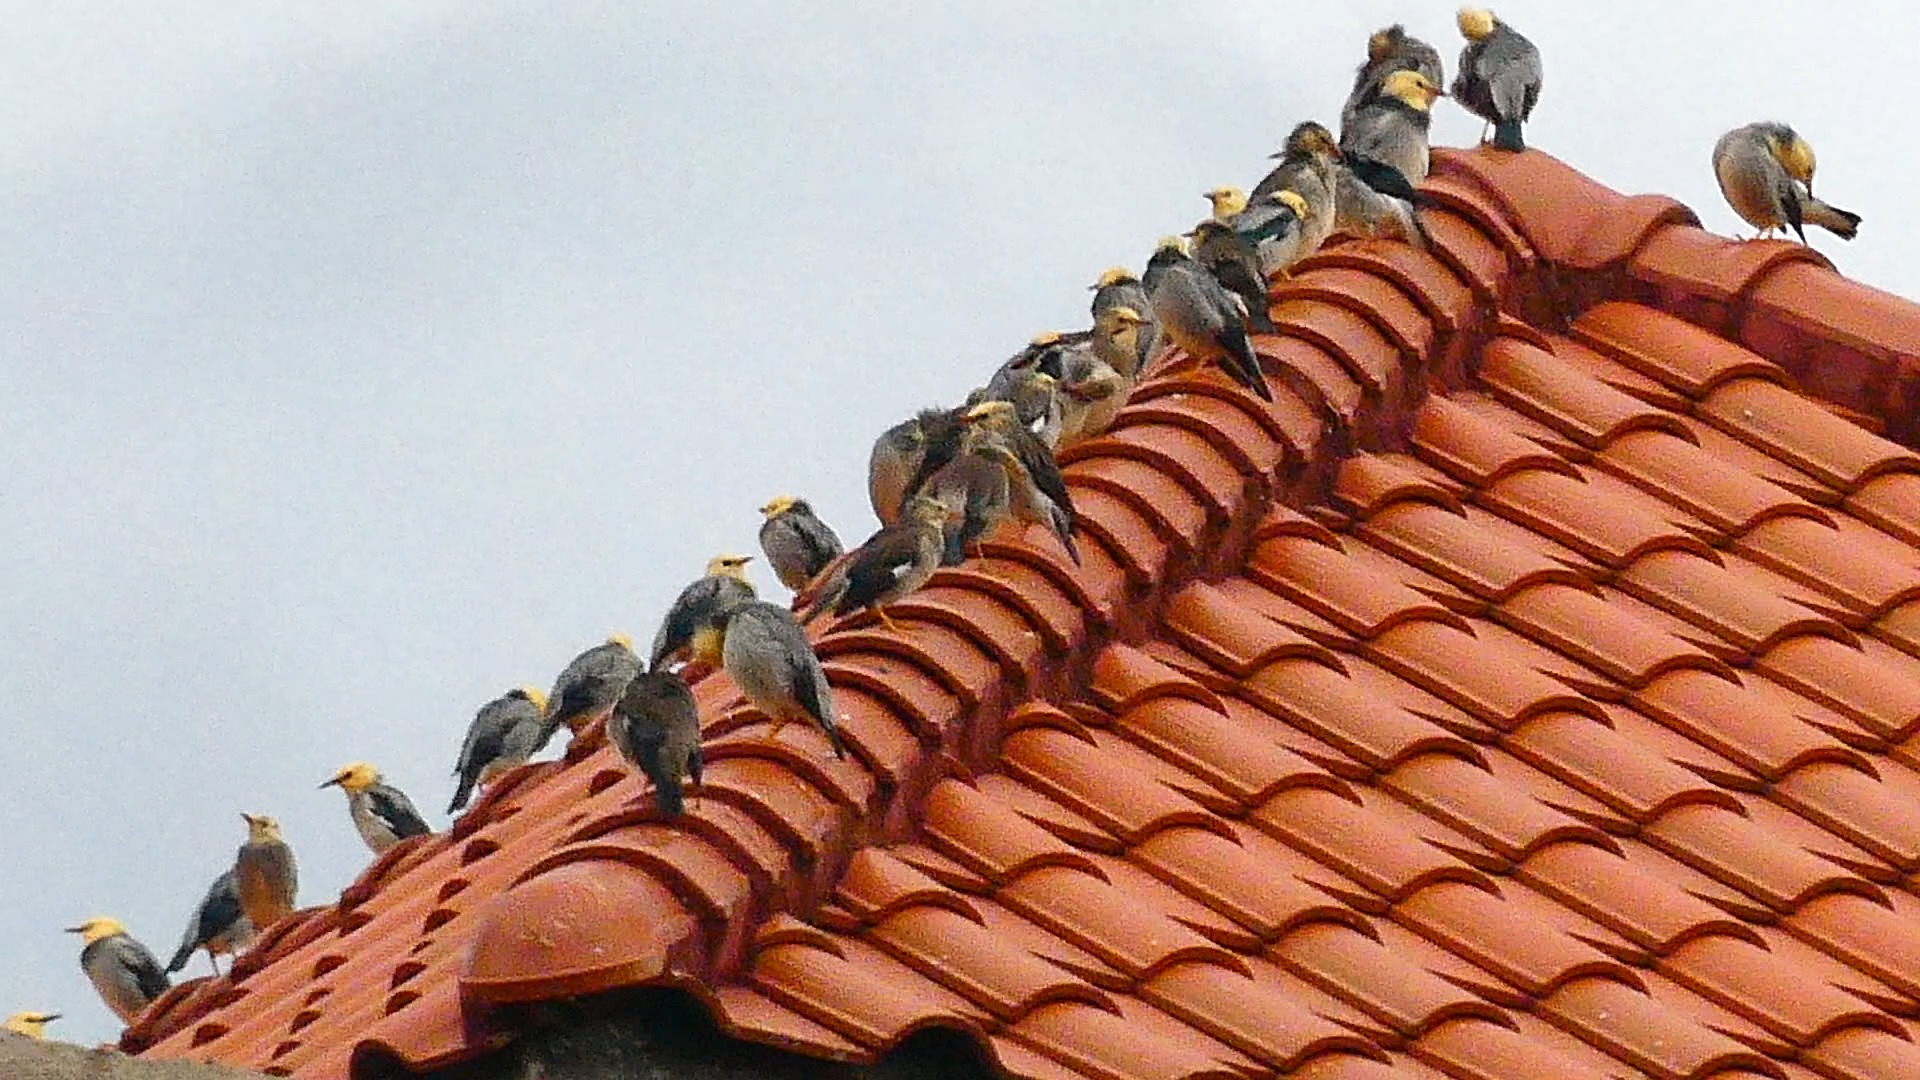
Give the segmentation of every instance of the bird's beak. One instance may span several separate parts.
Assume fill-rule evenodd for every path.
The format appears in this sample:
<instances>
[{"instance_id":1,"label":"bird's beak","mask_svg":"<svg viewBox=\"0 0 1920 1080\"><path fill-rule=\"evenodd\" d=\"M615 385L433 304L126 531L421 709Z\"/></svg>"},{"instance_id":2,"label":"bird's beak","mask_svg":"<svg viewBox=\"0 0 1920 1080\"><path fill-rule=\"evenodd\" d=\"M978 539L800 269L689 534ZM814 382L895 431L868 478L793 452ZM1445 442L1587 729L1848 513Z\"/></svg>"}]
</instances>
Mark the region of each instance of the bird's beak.
<instances>
[{"instance_id":1,"label":"bird's beak","mask_svg":"<svg viewBox=\"0 0 1920 1080\"><path fill-rule=\"evenodd\" d=\"M341 777L336 776L318 785L318 789L324 789L325 787L338 785L343 782Z\"/></svg>"},{"instance_id":2,"label":"bird's beak","mask_svg":"<svg viewBox=\"0 0 1920 1080\"><path fill-rule=\"evenodd\" d=\"M50 1022L56 1020L61 1019L63 1014L53 1013L55 1014L43 1014L41 1018L41 1023Z\"/></svg>"},{"instance_id":3,"label":"bird's beak","mask_svg":"<svg viewBox=\"0 0 1920 1080\"><path fill-rule=\"evenodd\" d=\"M62 932L79 934L80 933L84 933L84 928L77 926L64 928Z\"/></svg>"},{"instance_id":4,"label":"bird's beak","mask_svg":"<svg viewBox=\"0 0 1920 1080\"><path fill-rule=\"evenodd\" d=\"M254 816L248 813L242 812L240 815L245 823L249 825L254 824Z\"/></svg>"}]
</instances>

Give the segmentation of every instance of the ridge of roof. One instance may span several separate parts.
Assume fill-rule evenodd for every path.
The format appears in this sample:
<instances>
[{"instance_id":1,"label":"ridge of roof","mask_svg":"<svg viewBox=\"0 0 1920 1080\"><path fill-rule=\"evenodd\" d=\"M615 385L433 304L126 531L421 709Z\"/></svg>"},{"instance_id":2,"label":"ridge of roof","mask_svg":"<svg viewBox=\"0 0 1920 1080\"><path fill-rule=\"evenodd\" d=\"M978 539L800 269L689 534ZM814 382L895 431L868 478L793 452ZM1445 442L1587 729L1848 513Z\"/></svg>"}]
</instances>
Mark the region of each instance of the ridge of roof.
<instances>
[{"instance_id":1,"label":"ridge of roof","mask_svg":"<svg viewBox=\"0 0 1920 1080\"><path fill-rule=\"evenodd\" d=\"M1352 242L1318 252L1270 293L1278 334L1255 339L1278 399L1269 407L1181 357L1157 366L1108 432L1061 455L1087 538L1079 569L1023 542L997 542L889 610L906 632L842 622L818 638L854 759L824 761L811 733L773 743L723 674L696 680L708 765L705 790L675 825L661 824L596 725L555 761L522 767L488 790L450 832L404 842L375 861L335 904L289 916L223 977L179 984L125 1033L127 1051L222 1060L282 1075L341 1077L376 1059L424 1069L478 1054L510 1035L514 1005L650 983L686 989L732 1034L828 1058L865 1062L929 1024L969 1031L1001 1070L1020 1076L1307 1075L1601 1076L1626 1064L1658 1075L1860 1075L1910 1066L1920 987L1898 960L1920 957L1920 904L1898 879L1920 866L1920 813L1888 793L1920 793L1920 696L1908 691L1920 641L1920 457L1884 439L1920 441L1920 307L1841 277L1809 247L1712 237L1674 200L1613 193L1546 155L1434 150L1432 250ZM1488 926L1524 944L1503 950L1477 940ZM1802 968L1826 981L1780 990Z\"/></svg>"}]
</instances>

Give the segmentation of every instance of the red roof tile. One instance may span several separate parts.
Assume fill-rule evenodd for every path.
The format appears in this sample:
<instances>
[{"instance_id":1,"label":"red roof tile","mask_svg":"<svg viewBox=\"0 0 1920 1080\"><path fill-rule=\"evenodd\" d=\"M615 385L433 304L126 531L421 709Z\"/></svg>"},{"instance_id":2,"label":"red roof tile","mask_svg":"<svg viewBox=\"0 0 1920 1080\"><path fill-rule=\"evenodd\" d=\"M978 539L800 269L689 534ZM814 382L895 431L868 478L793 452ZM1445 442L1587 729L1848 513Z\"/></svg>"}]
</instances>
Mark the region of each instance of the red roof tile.
<instances>
[{"instance_id":1,"label":"red roof tile","mask_svg":"<svg viewBox=\"0 0 1920 1080\"><path fill-rule=\"evenodd\" d=\"M505 1035L498 1006L647 983L690 989L729 1034L824 1058L869 1061L928 1025L968 1032L1000 1070L1022 1077L1304 1076L1327 1080L1616 1076L1869 1077L1920 1075L1920 893L1920 455L1920 308L1838 277L1810 248L1714 238L1671 200L1611 193L1545 156L1436 152L1431 254L1389 244L1342 244L1319 254L1274 293L1279 334L1257 342L1280 397L1271 409L1184 361L1164 364L1104 435L1064 455L1089 542L1078 572L1047 541L998 543L891 611L904 630L835 629L819 641L855 760L834 763L810 733L776 744L722 675L697 684L709 739L706 790L669 826L594 733L494 787L451 833L396 847L329 908L290 919L222 980L179 986L127 1033L124 1046L154 1057L212 1058L298 1077L342 1077L358 1051L425 1067L481 1053Z\"/></svg>"}]
</instances>

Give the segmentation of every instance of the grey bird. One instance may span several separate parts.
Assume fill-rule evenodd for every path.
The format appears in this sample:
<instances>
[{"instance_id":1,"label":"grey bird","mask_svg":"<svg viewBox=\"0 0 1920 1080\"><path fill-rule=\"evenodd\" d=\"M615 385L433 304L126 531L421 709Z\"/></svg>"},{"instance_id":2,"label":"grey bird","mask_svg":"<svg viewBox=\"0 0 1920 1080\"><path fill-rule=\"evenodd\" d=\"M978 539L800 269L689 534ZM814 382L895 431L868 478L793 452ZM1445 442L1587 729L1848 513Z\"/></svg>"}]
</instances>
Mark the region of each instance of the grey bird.
<instances>
[{"instance_id":1,"label":"grey bird","mask_svg":"<svg viewBox=\"0 0 1920 1080\"><path fill-rule=\"evenodd\" d=\"M1218 188L1207 195L1215 204L1215 217L1201 223L1191 232L1193 258L1210 272L1220 284L1240 298L1249 332L1274 332L1269 310L1269 280L1274 273L1284 274L1307 253L1302 217L1308 212L1305 200L1297 193L1285 188L1259 203L1222 211L1245 200L1234 188Z\"/></svg>"},{"instance_id":2,"label":"grey bird","mask_svg":"<svg viewBox=\"0 0 1920 1080\"><path fill-rule=\"evenodd\" d=\"M1274 400L1249 339L1245 321L1233 296L1210 274L1189 256L1180 237L1164 238L1150 260L1145 281L1159 325L1171 341L1200 362L1214 364L1265 401Z\"/></svg>"},{"instance_id":3,"label":"grey bird","mask_svg":"<svg viewBox=\"0 0 1920 1080\"><path fill-rule=\"evenodd\" d=\"M1540 53L1530 40L1483 8L1461 8L1456 22L1466 44L1460 55L1452 91L1458 103L1491 125L1495 148L1517 152L1525 149L1523 130L1538 100L1543 76Z\"/></svg>"},{"instance_id":4,"label":"grey bird","mask_svg":"<svg viewBox=\"0 0 1920 1080\"><path fill-rule=\"evenodd\" d=\"M119 921L109 917L94 917L66 931L81 934L84 945L80 955L80 966L103 1001L123 1023L131 1023L154 1001L169 990L172 984L149 949L130 935Z\"/></svg>"},{"instance_id":5,"label":"grey bird","mask_svg":"<svg viewBox=\"0 0 1920 1080\"><path fill-rule=\"evenodd\" d=\"M234 870L229 869L216 878L191 916L176 952L165 969L170 974L183 970L196 950L205 949L216 977L220 974L217 956L236 954L251 944L257 934L253 926L242 913Z\"/></svg>"},{"instance_id":6,"label":"grey bird","mask_svg":"<svg viewBox=\"0 0 1920 1080\"><path fill-rule=\"evenodd\" d=\"M756 592L746 576L745 568L752 560L751 556L721 553L708 561L703 576L685 586L670 606L653 640L647 666L649 670L662 670L670 663L684 658L694 645L694 636L703 623L705 616L716 607L756 597Z\"/></svg>"},{"instance_id":7,"label":"grey bird","mask_svg":"<svg viewBox=\"0 0 1920 1080\"><path fill-rule=\"evenodd\" d=\"M1089 310L1096 327L1094 342L1096 356L1128 379L1136 379L1147 367L1159 348L1158 329L1152 318L1151 305L1144 286L1128 268L1115 266L1105 270L1089 289L1093 294ZM1103 341L1096 330L1104 312L1121 307L1130 308L1144 320L1135 339L1132 359L1110 340Z\"/></svg>"},{"instance_id":8,"label":"grey bird","mask_svg":"<svg viewBox=\"0 0 1920 1080\"><path fill-rule=\"evenodd\" d=\"M1345 164L1356 172L1363 172L1369 163L1393 168L1410 184L1419 184L1428 176L1431 109L1435 99L1445 95L1438 82L1417 71L1395 71L1383 78L1378 92L1343 125L1339 145Z\"/></svg>"},{"instance_id":9,"label":"grey bird","mask_svg":"<svg viewBox=\"0 0 1920 1080\"><path fill-rule=\"evenodd\" d=\"M346 794L350 818L360 836L374 854L379 855L409 837L429 834L432 830L403 791L385 782L378 769L368 762L354 762L340 769L319 787L339 786Z\"/></svg>"},{"instance_id":10,"label":"grey bird","mask_svg":"<svg viewBox=\"0 0 1920 1080\"><path fill-rule=\"evenodd\" d=\"M1249 204L1269 200L1281 190L1292 190L1306 203L1307 211L1301 214L1303 243L1306 255L1316 251L1332 233L1335 223L1338 173L1341 153L1331 132L1318 122L1306 121L1297 125L1289 134L1282 150L1272 156L1279 162L1255 187L1248 196Z\"/></svg>"},{"instance_id":11,"label":"grey bird","mask_svg":"<svg viewBox=\"0 0 1920 1080\"><path fill-rule=\"evenodd\" d=\"M1068 356L1066 378L1055 391L1061 414L1061 429L1055 446L1060 450L1103 433L1112 423L1130 395L1136 380L1112 367L1102 357L1103 353L1135 354L1137 338L1147 321L1131 307L1117 306L1105 310L1096 320L1089 349Z\"/></svg>"},{"instance_id":12,"label":"grey bird","mask_svg":"<svg viewBox=\"0 0 1920 1080\"><path fill-rule=\"evenodd\" d=\"M1004 458L981 452L975 447L963 444L963 451L930 478L922 489L924 494L938 500L948 512L943 527L942 565L951 566L961 563L986 535L1011 515L1011 490Z\"/></svg>"},{"instance_id":13,"label":"grey bird","mask_svg":"<svg viewBox=\"0 0 1920 1080\"><path fill-rule=\"evenodd\" d=\"M1804 224L1815 224L1846 240L1853 238L1862 219L1860 215L1831 206L1810 193L1815 161L1811 146L1789 126L1774 121L1746 125L1726 133L1715 144L1712 160L1717 181L1730 207L1763 237L1783 228L1791 228L1804 244Z\"/></svg>"},{"instance_id":14,"label":"grey bird","mask_svg":"<svg viewBox=\"0 0 1920 1080\"><path fill-rule=\"evenodd\" d=\"M697 788L700 783L703 767L697 706L689 687L677 673L652 670L636 675L615 707L607 725L608 739L627 763L640 770L652 784L656 806L665 818L677 817L684 811L683 779L690 779Z\"/></svg>"},{"instance_id":15,"label":"grey bird","mask_svg":"<svg viewBox=\"0 0 1920 1080\"><path fill-rule=\"evenodd\" d=\"M242 813L248 828L248 839L238 850L233 871L241 912L258 932L265 933L294 909L297 895L297 866L293 851L283 838L278 822L270 816Z\"/></svg>"},{"instance_id":16,"label":"grey bird","mask_svg":"<svg viewBox=\"0 0 1920 1080\"><path fill-rule=\"evenodd\" d=\"M546 695L535 686L520 686L483 705L470 724L454 771L458 779L457 788L447 810L448 814L456 813L466 805L476 785L487 785L504 772L523 764L544 745Z\"/></svg>"},{"instance_id":17,"label":"grey bird","mask_svg":"<svg viewBox=\"0 0 1920 1080\"><path fill-rule=\"evenodd\" d=\"M749 600L716 610L708 616L708 624L717 634L721 664L749 702L769 718L775 735L788 721L808 720L825 733L837 758L844 758L847 751L839 733L830 684L803 628L788 610L763 601ZM701 635L702 643L711 643L716 635Z\"/></svg>"},{"instance_id":18,"label":"grey bird","mask_svg":"<svg viewBox=\"0 0 1920 1080\"><path fill-rule=\"evenodd\" d=\"M1440 54L1433 46L1408 34L1400 23L1376 31L1369 37L1367 59L1357 70L1355 80L1341 115L1342 134L1352 125L1354 114L1373 99L1386 77L1396 71L1417 71L1437 86L1444 83Z\"/></svg>"},{"instance_id":19,"label":"grey bird","mask_svg":"<svg viewBox=\"0 0 1920 1080\"><path fill-rule=\"evenodd\" d=\"M643 668L640 659L634 652L630 638L621 632L610 636L601 644L583 651L562 670L548 696L549 706L544 720L542 745L564 724L575 737L594 720L605 717L624 692L627 684Z\"/></svg>"},{"instance_id":20,"label":"grey bird","mask_svg":"<svg viewBox=\"0 0 1920 1080\"><path fill-rule=\"evenodd\" d=\"M871 608L889 629L898 630L885 611L885 605L905 597L925 584L942 562L948 509L945 502L924 493L910 498L901 520L879 530L847 556L835 570L833 576L802 617L804 623L827 609L837 616L843 616Z\"/></svg>"},{"instance_id":21,"label":"grey bird","mask_svg":"<svg viewBox=\"0 0 1920 1080\"><path fill-rule=\"evenodd\" d=\"M1059 380L1064 377L1064 358L1067 350L1058 333L1050 332L1036 339L1032 351L1037 360L1030 365L1009 367L1004 366L987 385L970 393L964 403L967 408L987 400L1002 400L1013 404L1022 424L1050 447L1057 442L1062 422L1061 411L1056 392ZM1091 350L1090 342L1082 339L1079 347Z\"/></svg>"},{"instance_id":22,"label":"grey bird","mask_svg":"<svg viewBox=\"0 0 1920 1080\"><path fill-rule=\"evenodd\" d=\"M1020 424L1010 403L990 401L980 403L964 414L968 429L963 441L965 452L982 454L1001 465L1008 481L1010 510L1022 522L1043 524L1052 531L1076 566L1081 560L1073 535L1076 513L1053 453Z\"/></svg>"},{"instance_id":23,"label":"grey bird","mask_svg":"<svg viewBox=\"0 0 1920 1080\"><path fill-rule=\"evenodd\" d=\"M760 507L763 519L758 536L761 548L777 578L791 591L799 592L845 550L835 531L821 520L805 499L781 494Z\"/></svg>"}]
</instances>

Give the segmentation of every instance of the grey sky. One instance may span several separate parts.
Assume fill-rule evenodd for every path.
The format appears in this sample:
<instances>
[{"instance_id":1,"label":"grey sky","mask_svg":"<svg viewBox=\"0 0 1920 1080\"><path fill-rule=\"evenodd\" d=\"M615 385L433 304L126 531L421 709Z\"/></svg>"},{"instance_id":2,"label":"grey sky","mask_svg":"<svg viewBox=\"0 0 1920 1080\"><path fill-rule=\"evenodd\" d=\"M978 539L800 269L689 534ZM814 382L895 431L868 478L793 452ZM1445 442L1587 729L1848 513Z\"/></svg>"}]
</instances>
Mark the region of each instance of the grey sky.
<instances>
[{"instance_id":1,"label":"grey sky","mask_svg":"<svg viewBox=\"0 0 1920 1080\"><path fill-rule=\"evenodd\" d=\"M13 704L7 785L0 787L0 1009L63 1009L62 1037L98 1042L119 1031L78 972L68 924L113 913L165 960L208 881L232 859L244 810L277 814L301 859L303 904L331 901L368 860L336 793L313 788L347 760L372 759L441 826L454 752L476 706L519 681L546 685L568 657L613 630L649 636L667 599L717 550L753 550L758 504L780 491L807 495L851 543L869 532L863 473L871 436L917 406L955 399L1037 330L1084 324L1087 282L1109 263L1141 264L1156 238L1199 219L1207 186L1255 181L1288 126L1307 115L1333 121L1371 28L1401 19L1453 61L1460 47L1449 4L1117 3L842 4L830 17L779 4L189 3L9 5L0 47L0 559L0 699ZM1788 119L1819 149L1821 194L1866 217L1858 241L1815 240L1850 275L1910 296L1912 125L1882 101L1913 18L1903 3L1850 4L1844 42L1820 40L1821 4L1632 3L1513 3L1496 9L1544 50L1546 85L1529 141L1618 189L1674 194L1722 232L1734 227L1706 163L1719 132L1755 119ZM1435 144L1469 143L1481 125L1442 102Z\"/></svg>"}]
</instances>

